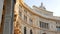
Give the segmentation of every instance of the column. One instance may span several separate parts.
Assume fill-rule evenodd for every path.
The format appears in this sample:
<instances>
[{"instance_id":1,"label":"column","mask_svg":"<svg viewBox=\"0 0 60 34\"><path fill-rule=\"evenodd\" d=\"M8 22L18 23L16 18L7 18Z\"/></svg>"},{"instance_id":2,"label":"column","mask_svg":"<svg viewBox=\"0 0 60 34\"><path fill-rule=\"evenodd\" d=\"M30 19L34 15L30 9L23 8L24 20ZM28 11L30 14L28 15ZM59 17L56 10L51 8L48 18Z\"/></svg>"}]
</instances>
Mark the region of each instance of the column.
<instances>
[{"instance_id":1,"label":"column","mask_svg":"<svg viewBox=\"0 0 60 34\"><path fill-rule=\"evenodd\" d=\"M2 14L3 6L4 0L0 0L0 28L1 26L1 22Z\"/></svg>"},{"instance_id":2,"label":"column","mask_svg":"<svg viewBox=\"0 0 60 34\"><path fill-rule=\"evenodd\" d=\"M14 34L14 29L13 25L14 27L13 23L14 11L14 0L4 0L6 1L5 8L6 6L5 10L6 9L5 13L5 17L4 24L3 34Z\"/></svg>"}]
</instances>

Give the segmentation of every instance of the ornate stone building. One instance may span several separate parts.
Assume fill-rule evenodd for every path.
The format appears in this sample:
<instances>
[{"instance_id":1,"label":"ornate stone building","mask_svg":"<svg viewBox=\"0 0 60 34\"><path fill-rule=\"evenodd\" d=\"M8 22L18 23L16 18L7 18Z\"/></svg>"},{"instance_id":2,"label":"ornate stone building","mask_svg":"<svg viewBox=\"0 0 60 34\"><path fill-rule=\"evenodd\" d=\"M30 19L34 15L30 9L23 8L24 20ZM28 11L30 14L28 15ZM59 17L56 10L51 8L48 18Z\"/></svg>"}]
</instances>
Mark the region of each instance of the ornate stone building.
<instances>
[{"instance_id":1,"label":"ornate stone building","mask_svg":"<svg viewBox=\"0 0 60 34\"><path fill-rule=\"evenodd\" d=\"M2 7L3 7L3 10L1 15L0 13L0 17L2 14L2 17L0 27L0 33L3 34L60 34L60 17L53 16L53 12L49 11L47 11L45 7L44 7L42 2L40 7L34 6L33 5L33 9L31 8L22 1L24 0L12 0L14 1L10 0L11 1L7 0L5 1L4 2L4 3ZM10 4L9 5L9 3L10 3Z\"/></svg>"}]
</instances>

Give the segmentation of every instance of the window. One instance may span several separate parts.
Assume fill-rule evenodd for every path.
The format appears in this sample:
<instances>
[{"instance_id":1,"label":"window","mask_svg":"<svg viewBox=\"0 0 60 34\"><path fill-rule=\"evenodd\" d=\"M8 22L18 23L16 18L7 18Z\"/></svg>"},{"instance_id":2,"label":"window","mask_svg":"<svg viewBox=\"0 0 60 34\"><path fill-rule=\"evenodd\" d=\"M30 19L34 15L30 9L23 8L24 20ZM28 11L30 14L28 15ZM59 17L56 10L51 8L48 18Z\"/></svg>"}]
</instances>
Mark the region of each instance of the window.
<instances>
[{"instance_id":1,"label":"window","mask_svg":"<svg viewBox=\"0 0 60 34\"><path fill-rule=\"evenodd\" d=\"M19 9L22 8L21 4L20 6L19 4Z\"/></svg>"},{"instance_id":2,"label":"window","mask_svg":"<svg viewBox=\"0 0 60 34\"><path fill-rule=\"evenodd\" d=\"M48 23L42 22L40 20L40 27L44 28L48 28Z\"/></svg>"},{"instance_id":3,"label":"window","mask_svg":"<svg viewBox=\"0 0 60 34\"><path fill-rule=\"evenodd\" d=\"M47 33L42 33L45 34Z\"/></svg>"},{"instance_id":4,"label":"window","mask_svg":"<svg viewBox=\"0 0 60 34\"><path fill-rule=\"evenodd\" d=\"M48 23L44 23L46 24L46 28L49 28Z\"/></svg>"},{"instance_id":5,"label":"window","mask_svg":"<svg viewBox=\"0 0 60 34\"><path fill-rule=\"evenodd\" d=\"M32 34L32 30L30 30L30 34Z\"/></svg>"},{"instance_id":6,"label":"window","mask_svg":"<svg viewBox=\"0 0 60 34\"><path fill-rule=\"evenodd\" d=\"M24 15L24 20L27 21L27 16Z\"/></svg>"},{"instance_id":7,"label":"window","mask_svg":"<svg viewBox=\"0 0 60 34\"><path fill-rule=\"evenodd\" d=\"M24 27L24 34L26 34L26 27Z\"/></svg>"},{"instance_id":8,"label":"window","mask_svg":"<svg viewBox=\"0 0 60 34\"><path fill-rule=\"evenodd\" d=\"M60 32L60 26L56 26L58 32L59 30Z\"/></svg>"},{"instance_id":9,"label":"window","mask_svg":"<svg viewBox=\"0 0 60 34\"><path fill-rule=\"evenodd\" d=\"M34 23L33 22L33 20L31 19L29 19L30 24Z\"/></svg>"},{"instance_id":10,"label":"window","mask_svg":"<svg viewBox=\"0 0 60 34\"><path fill-rule=\"evenodd\" d=\"M26 12L28 11L24 10L25 13L28 13Z\"/></svg>"},{"instance_id":11,"label":"window","mask_svg":"<svg viewBox=\"0 0 60 34\"><path fill-rule=\"evenodd\" d=\"M60 24L60 22L56 22L56 24Z\"/></svg>"},{"instance_id":12,"label":"window","mask_svg":"<svg viewBox=\"0 0 60 34\"><path fill-rule=\"evenodd\" d=\"M22 18L22 12L20 8L22 7L19 5L19 14Z\"/></svg>"},{"instance_id":13,"label":"window","mask_svg":"<svg viewBox=\"0 0 60 34\"><path fill-rule=\"evenodd\" d=\"M17 15L14 15L14 21L16 21L16 19Z\"/></svg>"},{"instance_id":14,"label":"window","mask_svg":"<svg viewBox=\"0 0 60 34\"><path fill-rule=\"evenodd\" d=\"M16 27L20 27L18 26L20 25L18 21L16 24Z\"/></svg>"},{"instance_id":15,"label":"window","mask_svg":"<svg viewBox=\"0 0 60 34\"><path fill-rule=\"evenodd\" d=\"M22 18L22 12L19 11L19 14Z\"/></svg>"}]
</instances>

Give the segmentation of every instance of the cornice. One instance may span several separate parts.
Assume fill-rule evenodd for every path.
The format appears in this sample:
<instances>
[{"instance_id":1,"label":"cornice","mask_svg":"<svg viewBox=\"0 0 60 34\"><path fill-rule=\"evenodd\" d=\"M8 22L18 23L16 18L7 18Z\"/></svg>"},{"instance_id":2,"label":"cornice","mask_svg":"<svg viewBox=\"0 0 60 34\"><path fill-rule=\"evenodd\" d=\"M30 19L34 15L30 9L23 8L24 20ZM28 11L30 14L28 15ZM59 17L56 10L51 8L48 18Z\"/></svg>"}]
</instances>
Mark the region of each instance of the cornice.
<instances>
[{"instance_id":1,"label":"cornice","mask_svg":"<svg viewBox=\"0 0 60 34\"><path fill-rule=\"evenodd\" d=\"M41 11L43 11L49 13L54 13L50 11L48 11L45 9L40 8L36 6L32 6Z\"/></svg>"},{"instance_id":2,"label":"cornice","mask_svg":"<svg viewBox=\"0 0 60 34\"><path fill-rule=\"evenodd\" d=\"M38 27L33 24L34 25L27 24L29 23L21 19L21 17L19 17L19 20L21 20L21 25L26 25L26 27L32 28L38 30L42 30L50 32L56 32L58 31L53 31L49 29L45 29Z\"/></svg>"},{"instance_id":3,"label":"cornice","mask_svg":"<svg viewBox=\"0 0 60 34\"><path fill-rule=\"evenodd\" d=\"M56 21L60 21L60 18L52 16L51 17L49 16L42 15L35 12L30 8L24 4L23 0L20 0L20 4L30 12L33 13L33 14L43 18L52 20Z\"/></svg>"}]
</instances>

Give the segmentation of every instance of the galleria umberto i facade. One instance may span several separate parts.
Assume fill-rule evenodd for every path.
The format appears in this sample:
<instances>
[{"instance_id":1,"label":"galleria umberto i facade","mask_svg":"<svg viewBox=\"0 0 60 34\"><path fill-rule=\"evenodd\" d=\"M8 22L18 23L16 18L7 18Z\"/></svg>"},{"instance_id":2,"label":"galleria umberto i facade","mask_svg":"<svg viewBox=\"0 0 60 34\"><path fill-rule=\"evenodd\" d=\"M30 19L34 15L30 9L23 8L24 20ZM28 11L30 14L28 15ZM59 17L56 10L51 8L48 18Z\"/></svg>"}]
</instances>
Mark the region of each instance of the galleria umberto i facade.
<instances>
[{"instance_id":1,"label":"galleria umberto i facade","mask_svg":"<svg viewBox=\"0 0 60 34\"><path fill-rule=\"evenodd\" d=\"M3 4L1 5L1 7L0 7L1 9L0 9L0 34L60 34L60 17L57 17L57 16L53 16L53 12L49 11L46 10L46 8L44 7L42 2L40 7L37 7L37 6L33 6L33 8L31 8L23 2L23 0L14 0L14 3L12 2L12 0L10 0L9 1L7 0L7 1L4 0L4 3L2 3L3 1L1 0L2 2L1 3ZM3 6L3 11L1 10ZM12 5L15 6L12 8ZM10 3L10 4L9 3ZM12 4L11 3L12 3ZM14 5L13 4L14 4ZM12 10L13 9L13 10ZM12 12L13 11L13 12Z\"/></svg>"}]
</instances>

